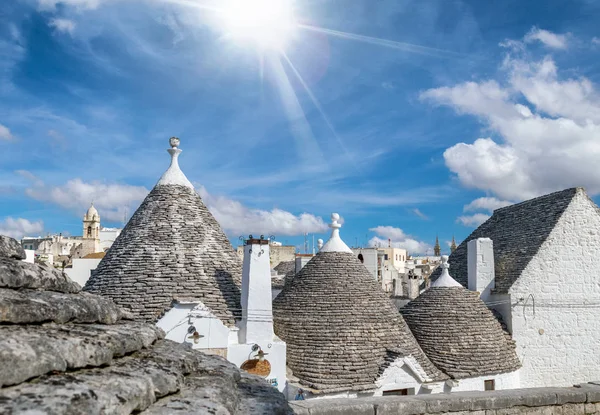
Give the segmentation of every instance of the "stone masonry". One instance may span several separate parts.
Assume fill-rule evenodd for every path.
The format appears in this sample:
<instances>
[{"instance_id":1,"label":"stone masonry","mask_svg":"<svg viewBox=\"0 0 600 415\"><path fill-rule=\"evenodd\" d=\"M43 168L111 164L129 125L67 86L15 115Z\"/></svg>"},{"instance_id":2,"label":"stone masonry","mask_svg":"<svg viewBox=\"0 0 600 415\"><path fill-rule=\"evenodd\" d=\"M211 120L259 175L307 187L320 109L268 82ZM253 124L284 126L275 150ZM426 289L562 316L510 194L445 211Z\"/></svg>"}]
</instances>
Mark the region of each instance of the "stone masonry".
<instances>
[{"instance_id":1,"label":"stone masonry","mask_svg":"<svg viewBox=\"0 0 600 415\"><path fill-rule=\"evenodd\" d=\"M244 373L221 357L207 355L180 344L163 339L164 333L154 325L132 320L131 314L121 309L109 299L86 293L64 273L42 265L25 263L17 242L0 236L0 414L85 414L89 415L138 413L147 414L290 414L291 410L283 395L260 378Z\"/></svg>"},{"instance_id":2,"label":"stone masonry","mask_svg":"<svg viewBox=\"0 0 600 415\"><path fill-rule=\"evenodd\" d=\"M193 188L174 184L157 184L144 200L91 276L84 289L90 292L109 297L120 306L130 310L135 318L150 321L157 321L172 305L173 300L180 298L193 298L202 302L227 325L232 326L240 309L241 262L219 224L209 211Z\"/></svg>"},{"instance_id":3,"label":"stone masonry","mask_svg":"<svg viewBox=\"0 0 600 415\"><path fill-rule=\"evenodd\" d=\"M290 403L296 415L420 415L424 414L481 415L600 415L600 381L566 388L538 388L483 392L465 392L446 394L378 397L374 398L342 399L330 399L297 401Z\"/></svg>"}]
</instances>

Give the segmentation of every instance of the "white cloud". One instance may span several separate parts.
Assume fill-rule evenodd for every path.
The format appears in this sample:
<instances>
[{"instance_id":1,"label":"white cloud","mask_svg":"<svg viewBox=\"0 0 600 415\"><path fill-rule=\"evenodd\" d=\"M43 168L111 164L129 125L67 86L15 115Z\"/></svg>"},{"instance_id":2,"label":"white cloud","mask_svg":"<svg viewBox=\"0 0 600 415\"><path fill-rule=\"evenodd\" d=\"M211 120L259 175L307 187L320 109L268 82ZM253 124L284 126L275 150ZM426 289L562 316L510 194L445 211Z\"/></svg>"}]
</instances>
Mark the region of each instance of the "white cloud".
<instances>
[{"instance_id":1,"label":"white cloud","mask_svg":"<svg viewBox=\"0 0 600 415\"><path fill-rule=\"evenodd\" d=\"M0 140L11 140L15 138L7 127L1 124L0 125Z\"/></svg>"},{"instance_id":2,"label":"white cloud","mask_svg":"<svg viewBox=\"0 0 600 415\"><path fill-rule=\"evenodd\" d=\"M461 216L457 218L457 222L458 222L465 226L472 227L476 227L480 225L488 219L490 218L490 215L485 214L481 213L476 213L472 215L462 216Z\"/></svg>"},{"instance_id":3,"label":"white cloud","mask_svg":"<svg viewBox=\"0 0 600 415\"><path fill-rule=\"evenodd\" d=\"M429 220L429 217L422 212L417 208L415 208L411 210L415 215L424 220Z\"/></svg>"},{"instance_id":4,"label":"white cloud","mask_svg":"<svg viewBox=\"0 0 600 415\"><path fill-rule=\"evenodd\" d=\"M600 38L596 37L593 37L591 40L592 44L596 45L600 45Z\"/></svg>"},{"instance_id":5,"label":"white cloud","mask_svg":"<svg viewBox=\"0 0 600 415\"><path fill-rule=\"evenodd\" d=\"M16 218L8 217L1 221L0 222L0 235L4 235L20 240L24 236L39 236L42 232L44 228L43 222L41 221L32 222L23 218Z\"/></svg>"},{"instance_id":6,"label":"white cloud","mask_svg":"<svg viewBox=\"0 0 600 415\"><path fill-rule=\"evenodd\" d=\"M372 247L387 247L390 243L387 239L391 240L391 246L394 247L406 249L411 254L424 254L433 252L432 246L424 242L412 238L408 235L406 235L402 229L390 226L379 226L374 228L368 229L378 235L373 237L369 240L368 245Z\"/></svg>"},{"instance_id":7,"label":"white cloud","mask_svg":"<svg viewBox=\"0 0 600 415\"><path fill-rule=\"evenodd\" d=\"M585 186L590 194L600 193L600 173L595 167L600 155L600 96L595 85L585 77L563 77L551 56L538 60L532 60L525 51L514 56L513 50L504 60L500 70L506 74L506 82L501 84L494 80L478 82L467 82L453 86L427 90L421 94L421 98L436 103L450 106L458 112L472 115L480 119L500 139L480 138L471 143L459 143L447 149L444 154L446 165L465 186L491 192L501 199L519 201L572 186Z\"/></svg>"},{"instance_id":8,"label":"white cloud","mask_svg":"<svg viewBox=\"0 0 600 415\"><path fill-rule=\"evenodd\" d=\"M203 186L197 186L198 193L222 227L230 233L243 235L250 234L263 234L267 236L273 233L274 237L300 235L307 233L321 233L327 230L328 226L320 217L307 213L298 215L276 208L269 211L249 208L236 201L223 196L216 196L209 194Z\"/></svg>"},{"instance_id":9,"label":"white cloud","mask_svg":"<svg viewBox=\"0 0 600 415\"><path fill-rule=\"evenodd\" d=\"M20 170L16 173L31 181L33 185L24 192L33 199L52 203L65 208L78 215L83 215L92 201L99 212L102 220L114 222L121 222L126 214L131 215L149 192L145 187L114 183L107 183L96 181L86 182L78 178L70 180L63 185L57 186L49 186L29 171ZM280 236L300 235L306 232L311 233L318 233L326 231L328 227L321 218L307 213L296 215L280 209L273 209L269 211L249 208L234 200L221 196L214 196L208 193L203 186L197 186L198 192L211 212L224 229L234 234L247 234L251 233Z\"/></svg>"},{"instance_id":10,"label":"white cloud","mask_svg":"<svg viewBox=\"0 0 600 415\"><path fill-rule=\"evenodd\" d=\"M547 47L555 49L567 49L567 35L556 34L549 31L534 27L524 36L524 43L530 43L536 41L543 43Z\"/></svg>"},{"instance_id":11,"label":"white cloud","mask_svg":"<svg viewBox=\"0 0 600 415\"><path fill-rule=\"evenodd\" d=\"M476 199L464 206L463 211L466 212L470 212L480 210L486 210L491 213L495 210L512 204L512 202L507 201L498 199L494 197L483 197Z\"/></svg>"},{"instance_id":12,"label":"white cloud","mask_svg":"<svg viewBox=\"0 0 600 415\"><path fill-rule=\"evenodd\" d=\"M51 20L50 19L49 26L55 28L57 31L71 34L72 35L75 29L75 24L72 20L59 18L55 18Z\"/></svg>"},{"instance_id":13,"label":"white cloud","mask_svg":"<svg viewBox=\"0 0 600 415\"><path fill-rule=\"evenodd\" d=\"M95 181L89 183L77 178L69 181L61 186L49 186L37 179L32 186L26 189L26 194L33 199L52 203L65 208L79 215L83 215L92 202L99 212L102 220L113 222L121 222L126 214L131 215L148 193L146 187L114 183L106 183ZM21 175L25 177L26 172L20 171Z\"/></svg>"}]
</instances>

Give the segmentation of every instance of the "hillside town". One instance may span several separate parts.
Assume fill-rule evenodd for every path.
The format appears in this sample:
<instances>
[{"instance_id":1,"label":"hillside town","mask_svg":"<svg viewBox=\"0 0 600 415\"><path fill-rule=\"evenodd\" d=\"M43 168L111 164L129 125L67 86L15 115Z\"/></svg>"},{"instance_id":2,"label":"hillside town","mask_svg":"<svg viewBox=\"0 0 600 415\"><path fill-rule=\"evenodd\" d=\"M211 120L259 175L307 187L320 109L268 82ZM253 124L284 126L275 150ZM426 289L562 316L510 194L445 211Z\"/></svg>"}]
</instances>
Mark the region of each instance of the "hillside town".
<instances>
[{"instance_id":1,"label":"hillside town","mask_svg":"<svg viewBox=\"0 0 600 415\"><path fill-rule=\"evenodd\" d=\"M5 0L0 2L0 415L600 415L600 174L595 167L600 157L600 2L596 0L485 2L478 0Z\"/></svg>"},{"instance_id":2,"label":"hillside town","mask_svg":"<svg viewBox=\"0 0 600 415\"><path fill-rule=\"evenodd\" d=\"M105 343L129 345L111 351L116 367L152 367L152 359L166 359L160 353L198 361L200 366L217 364L230 374L233 369L256 376L242 382L263 382L259 406L277 406L259 413L287 413L292 410L284 401L350 400L397 395L426 395L548 387L567 387L596 380L600 333L595 311L599 287L600 232L600 210L581 188L568 189L499 209L448 256L411 260L406 250L350 248L344 241L339 213L332 213L329 240L319 240L315 255L298 254L262 235L244 237L243 246L236 251L179 166L180 139L170 138L170 166L105 252L99 242L99 215L92 205L84 217L84 228L97 224L81 240L82 248L102 252L101 258L82 257L73 261L100 261L84 267L91 275L77 282L69 277L68 268L54 266L38 252L62 244L59 238L46 239L31 256L33 237L18 242L3 236L1 248L3 369L0 407L4 414L36 409L39 399L52 414L77 399L81 411L110 407L118 413L139 400L131 390L127 402L109 404L110 394L84 368L107 364L95 355ZM153 413L169 413L169 406L205 387L193 382L189 391L182 386L176 398L161 399ZM369 257L373 264L395 267L394 291L388 290L378 268L369 269ZM59 353L63 363L35 364L24 372L23 363L46 361L51 353ZM102 393L106 402L79 395L82 387ZM35 341L42 336L56 338L57 345L37 346ZM84 343L91 353L83 360L73 355ZM193 413L202 413L202 401L186 402ZM67 382L58 396L49 386L55 382ZM59 374L66 369L83 371L75 377ZM395 258L407 272L400 273L394 265ZM164 379L165 374L147 372L147 376ZM405 304L393 301L407 292ZM29 330L24 344L19 330ZM43 382L27 383L40 375ZM110 368L96 373L110 376ZM134 352L135 359L123 357Z\"/></svg>"}]
</instances>

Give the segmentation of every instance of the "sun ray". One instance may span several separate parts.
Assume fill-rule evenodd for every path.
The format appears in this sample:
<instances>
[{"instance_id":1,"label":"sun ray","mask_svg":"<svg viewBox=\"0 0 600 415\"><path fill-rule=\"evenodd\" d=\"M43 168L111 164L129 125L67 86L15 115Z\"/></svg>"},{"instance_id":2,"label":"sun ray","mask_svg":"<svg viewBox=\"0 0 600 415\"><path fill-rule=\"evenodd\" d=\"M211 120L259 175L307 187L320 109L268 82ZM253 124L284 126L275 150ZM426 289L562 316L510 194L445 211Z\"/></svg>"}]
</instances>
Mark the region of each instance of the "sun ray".
<instances>
[{"instance_id":1,"label":"sun ray","mask_svg":"<svg viewBox=\"0 0 600 415\"><path fill-rule=\"evenodd\" d=\"M459 53L446 50L418 45L404 42L400 42L384 39L345 32L308 25L298 24L297 27L301 29L325 34L335 36L341 38L372 44L425 55L434 56L459 57L464 55Z\"/></svg>"},{"instance_id":2,"label":"sun ray","mask_svg":"<svg viewBox=\"0 0 600 415\"><path fill-rule=\"evenodd\" d=\"M313 169L322 170L325 166L322 152L319 145L312 132L311 128L283 66L279 57L271 54L266 56L269 65L274 75L274 77L284 110L290 124L290 129L296 141L298 153L302 160L309 169Z\"/></svg>"},{"instance_id":3,"label":"sun ray","mask_svg":"<svg viewBox=\"0 0 600 415\"><path fill-rule=\"evenodd\" d=\"M323 109L320 103L291 61L285 52L283 52L282 55L289 66L311 100L314 106L317 108L326 124L336 139L341 148L347 156L351 158L351 156L345 145L340 137L337 132L329 118Z\"/></svg>"}]
</instances>

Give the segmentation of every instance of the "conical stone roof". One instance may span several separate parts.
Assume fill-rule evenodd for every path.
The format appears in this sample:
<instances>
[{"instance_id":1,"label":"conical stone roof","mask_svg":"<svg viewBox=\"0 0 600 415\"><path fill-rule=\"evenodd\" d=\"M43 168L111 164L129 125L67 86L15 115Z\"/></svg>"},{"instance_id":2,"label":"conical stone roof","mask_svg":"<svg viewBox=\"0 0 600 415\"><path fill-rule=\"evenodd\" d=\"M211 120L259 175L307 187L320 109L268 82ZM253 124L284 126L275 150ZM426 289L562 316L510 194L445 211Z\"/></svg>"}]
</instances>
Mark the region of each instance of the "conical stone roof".
<instances>
[{"instance_id":1,"label":"conical stone roof","mask_svg":"<svg viewBox=\"0 0 600 415\"><path fill-rule=\"evenodd\" d=\"M372 390L390 351L415 358L425 371L424 376L430 380L447 379L426 357L400 314L364 266L339 237L338 215L333 214L332 237L280 293L273 303L275 333L287 343L287 364L302 384L320 392L357 391Z\"/></svg>"},{"instance_id":2,"label":"conical stone roof","mask_svg":"<svg viewBox=\"0 0 600 415\"><path fill-rule=\"evenodd\" d=\"M430 288L402 308L401 312L421 347L436 366L450 376L457 379L510 372L517 370L521 366L516 354L514 342L507 337L500 324L491 311L480 298L478 293L465 289L448 274L448 256L443 256L442 261L442 275L434 282Z\"/></svg>"},{"instance_id":3,"label":"conical stone roof","mask_svg":"<svg viewBox=\"0 0 600 415\"><path fill-rule=\"evenodd\" d=\"M136 319L156 321L169 309L176 298L196 299L208 306L215 315L228 325L232 326L240 308L241 262L217 221L209 211L192 185L179 168L177 159L182 150L177 148L180 140L171 138L172 148L168 150L172 157L171 165L134 214L89 279L84 289L94 293L109 297L120 306L130 310Z\"/></svg>"}]
</instances>

